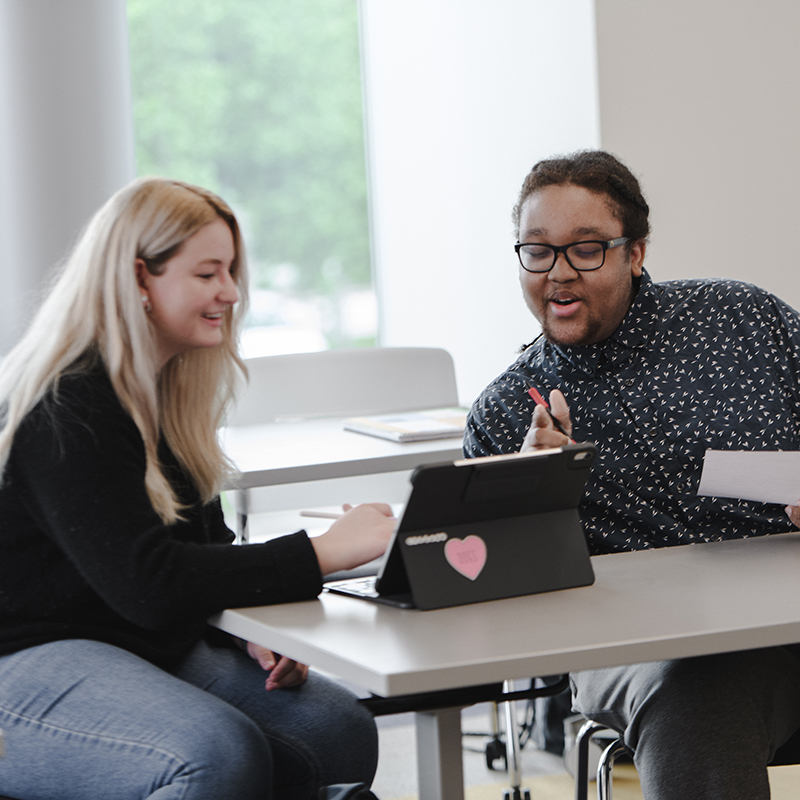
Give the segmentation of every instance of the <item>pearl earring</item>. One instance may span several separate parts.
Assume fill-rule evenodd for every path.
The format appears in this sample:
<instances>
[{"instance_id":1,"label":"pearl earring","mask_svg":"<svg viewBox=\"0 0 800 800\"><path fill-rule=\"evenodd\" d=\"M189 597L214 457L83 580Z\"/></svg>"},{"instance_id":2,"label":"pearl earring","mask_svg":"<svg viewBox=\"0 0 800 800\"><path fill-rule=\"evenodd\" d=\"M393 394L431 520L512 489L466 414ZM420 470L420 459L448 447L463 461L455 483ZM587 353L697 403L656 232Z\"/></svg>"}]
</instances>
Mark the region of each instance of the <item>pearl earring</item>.
<instances>
[{"instance_id":1,"label":"pearl earring","mask_svg":"<svg viewBox=\"0 0 800 800\"><path fill-rule=\"evenodd\" d=\"M147 295L141 295L141 299L144 309L148 313L152 311L152 306Z\"/></svg>"}]
</instances>

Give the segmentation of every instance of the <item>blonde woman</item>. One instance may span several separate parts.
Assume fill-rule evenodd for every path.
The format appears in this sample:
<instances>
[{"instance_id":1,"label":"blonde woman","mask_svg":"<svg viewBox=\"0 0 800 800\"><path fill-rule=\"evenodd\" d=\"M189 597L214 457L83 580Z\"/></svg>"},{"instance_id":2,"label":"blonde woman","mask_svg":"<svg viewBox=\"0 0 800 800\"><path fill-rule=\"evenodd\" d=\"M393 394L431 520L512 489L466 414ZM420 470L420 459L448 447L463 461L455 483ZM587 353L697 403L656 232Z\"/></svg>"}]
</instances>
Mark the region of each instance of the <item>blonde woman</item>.
<instances>
[{"instance_id":1,"label":"blonde woman","mask_svg":"<svg viewBox=\"0 0 800 800\"><path fill-rule=\"evenodd\" d=\"M374 723L349 693L294 662L251 644L239 643L206 625L205 618L221 609L314 598L321 590L321 575L367 562L383 552L393 529L387 505L363 505L349 511L323 536L310 540L303 531L259 546L235 547L223 520L217 494L230 466L214 434L244 367L236 351L237 331L246 306L246 265L238 225L229 207L213 193L178 181L140 178L114 195L91 221L23 339L0 365L0 727L6 731L7 755L0 762L0 793L17 798L207 800L261 798L315 798L322 785L371 781L378 755Z\"/></svg>"}]
</instances>

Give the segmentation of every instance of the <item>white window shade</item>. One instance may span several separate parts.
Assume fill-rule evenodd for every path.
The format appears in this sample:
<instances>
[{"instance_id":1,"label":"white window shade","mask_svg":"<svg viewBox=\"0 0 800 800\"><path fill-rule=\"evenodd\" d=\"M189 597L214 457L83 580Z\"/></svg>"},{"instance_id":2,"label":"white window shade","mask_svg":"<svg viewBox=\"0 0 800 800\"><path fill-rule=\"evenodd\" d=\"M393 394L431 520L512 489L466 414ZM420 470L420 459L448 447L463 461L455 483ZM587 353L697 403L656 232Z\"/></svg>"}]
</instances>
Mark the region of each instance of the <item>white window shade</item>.
<instances>
[{"instance_id":1,"label":"white window shade","mask_svg":"<svg viewBox=\"0 0 800 800\"><path fill-rule=\"evenodd\" d=\"M480 390L514 358L517 347L537 336L539 326L524 305L518 283L511 212L524 177L536 161L551 154L600 145L593 6L591 0L538 1L534 0L361 0L361 15L373 249L379 298L380 344L444 346L455 358L461 402L469 404Z\"/></svg>"}]
</instances>

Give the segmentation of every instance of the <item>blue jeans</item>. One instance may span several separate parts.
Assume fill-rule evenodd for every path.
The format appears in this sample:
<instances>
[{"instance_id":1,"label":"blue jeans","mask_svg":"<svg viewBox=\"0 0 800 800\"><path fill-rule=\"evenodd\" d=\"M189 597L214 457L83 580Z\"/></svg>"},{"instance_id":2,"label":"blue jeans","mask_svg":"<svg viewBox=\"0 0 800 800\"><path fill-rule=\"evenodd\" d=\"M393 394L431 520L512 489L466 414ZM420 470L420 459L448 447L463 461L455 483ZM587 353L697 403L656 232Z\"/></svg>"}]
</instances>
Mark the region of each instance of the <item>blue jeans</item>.
<instances>
[{"instance_id":1,"label":"blue jeans","mask_svg":"<svg viewBox=\"0 0 800 800\"><path fill-rule=\"evenodd\" d=\"M335 783L372 782L377 762L377 734L374 722L351 693L313 672L301 687L265 692L266 673L245 652L200 641L172 674L114 646L90 640L67 640L40 645L0 658L0 728L5 729L6 755L0 761L0 792L22 800L143 800L303 799L315 797L319 786Z\"/></svg>"}]
</instances>

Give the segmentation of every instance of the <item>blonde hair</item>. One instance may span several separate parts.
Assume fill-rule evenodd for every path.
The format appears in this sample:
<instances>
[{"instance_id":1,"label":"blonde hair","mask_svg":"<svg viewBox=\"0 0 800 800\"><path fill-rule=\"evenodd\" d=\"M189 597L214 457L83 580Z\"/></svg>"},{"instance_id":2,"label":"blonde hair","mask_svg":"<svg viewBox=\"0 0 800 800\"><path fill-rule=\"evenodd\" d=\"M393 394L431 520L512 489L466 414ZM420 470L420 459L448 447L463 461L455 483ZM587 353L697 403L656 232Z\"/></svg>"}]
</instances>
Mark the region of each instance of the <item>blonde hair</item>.
<instances>
[{"instance_id":1,"label":"blonde hair","mask_svg":"<svg viewBox=\"0 0 800 800\"><path fill-rule=\"evenodd\" d=\"M141 177L119 191L93 216L21 341L9 352L0 367L0 406L3 410L3 427L0 433L0 472L5 468L16 431L25 417L50 389L57 391L58 378L68 371L87 371L98 357L105 366L118 398L139 429L146 452L146 488L154 509L166 524L180 520L181 505L160 467L157 452L160 434L194 481L204 503L216 496L232 466L217 442L216 430L241 378L247 373L237 350L238 335L247 305L247 269L239 227L229 206L212 192L179 181ZM152 274L162 274L167 260L177 254L184 242L201 228L219 218L227 223L234 238L235 258L230 270L241 300L225 311L222 324L223 342L219 347L194 350L174 357L158 371L154 333L144 310L134 264L140 258Z\"/></svg>"}]
</instances>

